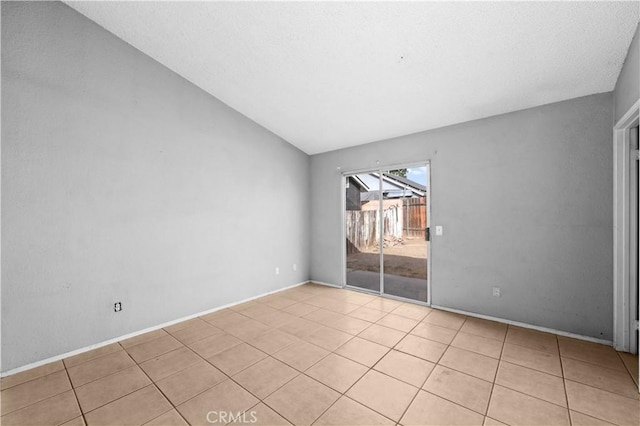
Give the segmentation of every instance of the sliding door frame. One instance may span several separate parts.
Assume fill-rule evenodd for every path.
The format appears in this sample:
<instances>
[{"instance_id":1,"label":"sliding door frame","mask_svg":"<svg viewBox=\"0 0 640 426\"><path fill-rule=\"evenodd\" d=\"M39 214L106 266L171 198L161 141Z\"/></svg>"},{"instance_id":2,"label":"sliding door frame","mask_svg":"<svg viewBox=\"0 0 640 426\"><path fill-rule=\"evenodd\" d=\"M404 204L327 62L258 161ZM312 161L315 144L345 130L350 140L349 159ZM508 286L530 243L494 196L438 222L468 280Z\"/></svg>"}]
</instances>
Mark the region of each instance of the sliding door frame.
<instances>
[{"instance_id":1,"label":"sliding door frame","mask_svg":"<svg viewBox=\"0 0 640 426\"><path fill-rule=\"evenodd\" d=\"M383 166L378 164L375 168L368 168L352 170L343 172L340 180L341 184L341 223L342 283L341 287L403 301L422 305L431 306L432 280L432 264L431 260L432 254L432 239L428 240L427 249L427 302L392 295L384 292L384 254L383 245L384 235L383 228L380 229L379 236L380 257L379 262L380 266L379 275L380 283L378 291L370 290L347 284L347 265L346 240L346 184L348 177L365 173L378 173L379 177L379 189L380 201L382 201L382 185L383 181L382 176L383 171L405 168L420 167L426 167L427 178L426 193L426 218L428 227L431 228L431 160L423 160L425 161L386 165ZM384 203L380 202L378 213L381 220L383 219Z\"/></svg>"}]
</instances>

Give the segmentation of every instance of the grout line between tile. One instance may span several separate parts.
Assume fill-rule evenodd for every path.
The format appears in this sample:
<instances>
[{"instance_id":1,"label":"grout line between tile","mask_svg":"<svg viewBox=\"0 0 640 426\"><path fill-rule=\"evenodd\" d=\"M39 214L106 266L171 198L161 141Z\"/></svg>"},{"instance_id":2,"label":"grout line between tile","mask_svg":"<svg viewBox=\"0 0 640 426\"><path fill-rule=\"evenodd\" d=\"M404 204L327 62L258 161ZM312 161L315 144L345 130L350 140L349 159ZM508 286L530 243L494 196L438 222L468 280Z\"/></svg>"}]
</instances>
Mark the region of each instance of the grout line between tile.
<instances>
[{"instance_id":1,"label":"grout line between tile","mask_svg":"<svg viewBox=\"0 0 640 426\"><path fill-rule=\"evenodd\" d=\"M359 404L364 406L370 409L380 415L394 422L395 421L380 413L374 409L363 404L353 399L348 397L347 394L357 383L371 371L372 371L374 366L390 352L393 348L388 348L387 352L381 356L379 360L375 362L372 366L368 366L361 363L352 359L345 357L343 357L366 367L368 368L367 371L350 386L343 392L341 393L341 397L343 396L348 398ZM340 398L339 396L335 401L316 418L313 423L314 423L326 413ZM334 351L330 353L334 353L338 356L342 356ZM343 346L344 344L337 348L336 350ZM312 367L309 367L306 371ZM349 342L345 342L345 344L347 343ZM352 339L348 340L351 341ZM311 378L314 380L316 379Z\"/></svg>"},{"instance_id":2,"label":"grout line between tile","mask_svg":"<svg viewBox=\"0 0 640 426\"><path fill-rule=\"evenodd\" d=\"M83 411L81 406L74 386L72 382L65 364L63 362L65 372L71 386L71 390L72 390L78 406L78 408L83 419L85 425L87 425L87 422Z\"/></svg>"},{"instance_id":3,"label":"grout line between tile","mask_svg":"<svg viewBox=\"0 0 640 426\"><path fill-rule=\"evenodd\" d=\"M553 402L539 398L538 397L504 385L495 383L495 377L494 379L494 388L496 384L497 385L503 387L512 391L540 401L554 405L563 409L570 410L567 400L567 406L562 406ZM535 371L536 372L546 374L563 380L563 386L566 379L563 377L556 376L549 373L544 372L517 364L511 363L511 362L500 359L500 363L504 362L510 364L520 367ZM567 398L566 389L565 390L565 398ZM497 379L497 370L495 376Z\"/></svg>"},{"instance_id":4,"label":"grout line between tile","mask_svg":"<svg viewBox=\"0 0 640 426\"><path fill-rule=\"evenodd\" d=\"M456 405L478 414L482 415L483 417L487 417L487 415L491 400L494 386L495 386L495 379L496 379L499 366L499 362L496 369L496 373L494 375L493 382L489 382L486 380L473 376L469 374L441 364L439 362L435 364L441 366L445 368L449 368L450 369L477 379L492 384L491 390L485 411L485 413L478 412L457 402L448 399L444 397L433 393L423 388L428 378L425 381L420 389L421 390L437 397L443 399ZM462 326L457 331L454 336L454 340L457 334L461 332ZM469 317L467 317L462 325L464 324ZM447 348L451 347L450 343ZM504 340L502 346L504 348ZM443 353L443 356L446 351L446 349ZM476 352L468 351L474 353ZM432 374L431 372L429 376ZM452 341L453 343L453 338ZM462 348L457 348L460 349ZM464 350L466 349L461 349ZM406 415L406 410L405 413Z\"/></svg>"},{"instance_id":5,"label":"grout line between tile","mask_svg":"<svg viewBox=\"0 0 640 426\"><path fill-rule=\"evenodd\" d=\"M117 401L126 397L136 392L151 386L155 386L155 382L154 384L153 382L146 385L141 388L137 389L132 392L126 394L112 400L107 403L102 405L98 407L96 407L86 413L83 412L81 407L81 411L84 418L86 414L87 414L91 413L99 409ZM170 400L168 402L171 404Z\"/></svg>"},{"instance_id":6,"label":"grout line between tile","mask_svg":"<svg viewBox=\"0 0 640 426\"><path fill-rule=\"evenodd\" d=\"M283 414L278 411L273 407L269 405L266 401L262 400L260 400L260 402L255 405L254 406L254 407L258 405L261 402L266 406L283 418L292 425L296 426L295 425L295 423L288 418Z\"/></svg>"},{"instance_id":7,"label":"grout line between tile","mask_svg":"<svg viewBox=\"0 0 640 426\"><path fill-rule=\"evenodd\" d=\"M550 404L563 409L569 410L568 406L566 407L547 400L542 399L537 397L518 390L516 389L511 388L502 384L496 384L496 385L512 391L519 394Z\"/></svg>"},{"instance_id":8,"label":"grout line between tile","mask_svg":"<svg viewBox=\"0 0 640 426\"><path fill-rule=\"evenodd\" d=\"M189 424L182 416L172 404L172 408L153 418L142 424L141 426L143 426L151 422L164 415L173 410L175 410L182 419L185 420L186 423Z\"/></svg>"},{"instance_id":9,"label":"grout line between tile","mask_svg":"<svg viewBox=\"0 0 640 426\"><path fill-rule=\"evenodd\" d=\"M87 385L94 382L121 372L125 370L134 366L138 366L138 362L137 364L132 358L134 365L130 365L118 370L97 378L81 384L82 385L75 386L71 380L71 384L74 389L77 388ZM132 357L125 351L124 351L127 355L130 359Z\"/></svg>"},{"instance_id":10,"label":"grout line between tile","mask_svg":"<svg viewBox=\"0 0 640 426\"><path fill-rule=\"evenodd\" d=\"M621 369L612 368L607 366L602 365L596 362L593 362L582 359L580 359L570 356L564 355L560 355L560 358L563 358L575 361L583 362L584 363L594 365L599 367L606 368L620 372L626 372L628 371L622 360L619 361L623 364L623 368ZM531 349L534 350L536 349Z\"/></svg>"},{"instance_id":11,"label":"grout line between tile","mask_svg":"<svg viewBox=\"0 0 640 426\"><path fill-rule=\"evenodd\" d=\"M400 381L400 379L393 377L382 372L373 369L378 365L382 359L388 355L398 345L420 322L408 332L403 337L396 345L390 349L377 361L355 382L344 392L344 396L347 397L347 392L352 388L366 375L373 370L379 373L395 379ZM416 393L411 400L397 421L389 418L389 419L397 424L400 422L415 399L422 389L428 378L432 373L433 369L432 370L427 377L423 383L421 387L418 388ZM387 418L388 417L372 408L354 400L356 402ZM424 317L426 318L431 312L430 312ZM439 364L435 363L434 367ZM410 354L406 355L415 356ZM443 351L443 355L446 350ZM417 357L415 357L421 359L423 358ZM424 360L430 362L432 361ZM402 381L403 383L407 382ZM410 385L414 387L416 386ZM404 352L398 351L404 353Z\"/></svg>"},{"instance_id":12,"label":"grout line between tile","mask_svg":"<svg viewBox=\"0 0 640 426\"><path fill-rule=\"evenodd\" d=\"M313 420L312 425L316 422L341 398L344 394L338 391L337 391L329 386L322 383L314 378L303 373L300 374L302 374L306 377L320 384L321 385L326 387L339 394L335 401L334 401L324 410ZM291 423L295 425L292 421Z\"/></svg>"},{"instance_id":13,"label":"grout line between tile","mask_svg":"<svg viewBox=\"0 0 640 426\"><path fill-rule=\"evenodd\" d=\"M626 371L631 376L632 380L636 386L636 388L639 386L638 381L640 378L634 376L624 360L620 354L620 352L618 351L616 351L617 354L624 366ZM637 365L637 360L636 363Z\"/></svg>"},{"instance_id":14,"label":"grout line between tile","mask_svg":"<svg viewBox=\"0 0 640 426\"><path fill-rule=\"evenodd\" d=\"M440 395L438 395L432 392L425 389L419 389L424 392L451 403L474 413L480 415L484 417L487 417L487 415L472 409L461 404L459 402L453 401Z\"/></svg>"},{"instance_id":15,"label":"grout line between tile","mask_svg":"<svg viewBox=\"0 0 640 426\"><path fill-rule=\"evenodd\" d=\"M0 392L4 392L5 391L13 388L42 378L45 377L58 373L64 369L66 369L66 366L63 362L63 368L59 370L46 374L32 378L23 382L21 382L0 390ZM31 370L25 370L25 372L29 371ZM0 380L4 380L5 378L0 379ZM36 367L34 368L38 368L40 367ZM11 377L13 376L9 376L7 377ZM22 373L17 373L19 374L23 373L21 372Z\"/></svg>"},{"instance_id":16,"label":"grout line between tile","mask_svg":"<svg viewBox=\"0 0 640 426\"><path fill-rule=\"evenodd\" d=\"M380 415L387 419L391 420L392 422L397 423L396 421L381 413L375 409L368 406L352 398L347 395L348 391L352 388L366 375L374 368L371 367L343 393L337 392L341 395L316 418L312 424L314 424L342 397L348 398L358 404L363 406ZM321 383L315 379L309 376L306 376L318 382L323 385L329 387ZM335 391L332 387L331 389Z\"/></svg>"},{"instance_id":17,"label":"grout line between tile","mask_svg":"<svg viewBox=\"0 0 640 426\"><path fill-rule=\"evenodd\" d=\"M281 362L287 366L293 369L297 374L278 387L262 398L245 387L231 376L230 379L231 380L246 391L250 393L260 401L262 401L267 398L298 377L305 374L301 372L283 362L276 359L270 356L267 358L271 358L276 361ZM238 374L240 373L235 373Z\"/></svg>"},{"instance_id":18,"label":"grout line between tile","mask_svg":"<svg viewBox=\"0 0 640 426\"><path fill-rule=\"evenodd\" d=\"M159 379L159 381L166 379L182 372L192 367L195 363L172 373ZM145 363L154 359L152 358L141 363L141 364L137 364L138 366L147 376L155 385L156 381L151 378L144 369L141 365ZM188 346L183 347L187 349L192 353L202 360L208 362ZM159 356L163 356L175 351L182 349L183 348L179 348Z\"/></svg>"},{"instance_id":19,"label":"grout line between tile","mask_svg":"<svg viewBox=\"0 0 640 426\"><path fill-rule=\"evenodd\" d=\"M70 390L74 390L73 385L67 372L65 368L65 373L69 381L71 388L59 392L42 399L32 402L20 408L12 410L12 411L5 413L0 412L0 419L5 416L19 411L27 408L31 406L48 400ZM61 373L64 370L59 370L55 372L37 378L11 387L6 389L7 390L21 385L25 383L28 383L34 380L43 378L55 374ZM2 423L0 420L0 425ZM75 396L75 390L74 393ZM76 398L77 401L77 395Z\"/></svg>"},{"instance_id":20,"label":"grout line between tile","mask_svg":"<svg viewBox=\"0 0 640 426\"><path fill-rule=\"evenodd\" d=\"M484 412L485 417L488 416L489 409L493 395L493 393L496 383L497 376L501 366L503 351L504 353L504 349L506 342L506 336L508 332L510 326L507 326L507 330L505 334L505 339L503 340L497 367L494 375L487 405L485 413Z\"/></svg>"},{"instance_id":21,"label":"grout line between tile","mask_svg":"<svg viewBox=\"0 0 640 426\"><path fill-rule=\"evenodd\" d=\"M195 340L188 343L186 343L179 339L171 333L167 332L170 335L184 346L185 346L199 342L202 340L207 339L207 338L216 336L216 334L209 335L202 337L198 338ZM209 325L214 328L215 328L221 332L217 334L227 333L225 331L219 328L212 325Z\"/></svg>"},{"instance_id":22,"label":"grout line between tile","mask_svg":"<svg viewBox=\"0 0 640 426\"><path fill-rule=\"evenodd\" d=\"M86 360L79 363L71 366L67 366L66 360L71 358L73 357L61 359L60 361L62 361L65 368L73 368L87 363L104 357L112 354L119 351L120 350L124 350L122 346L121 347L120 342L115 342L111 344L112 345L117 345L121 348L119 350L115 350ZM81 355L89 352L84 352L86 353L79 354L77 355ZM93 349L95 350L102 349L100 348L96 348L98 349Z\"/></svg>"},{"instance_id":23,"label":"grout line between tile","mask_svg":"<svg viewBox=\"0 0 640 426\"><path fill-rule=\"evenodd\" d=\"M171 405L179 412L177 408L178 405L182 405L189 401L210 390L219 385L227 380L232 380L229 376L221 370L220 370L205 359L203 360L208 363L226 377L226 379L224 379L212 386L207 388L185 400L181 402L177 405L174 404L157 385L154 381L153 384Z\"/></svg>"},{"instance_id":24,"label":"grout line between tile","mask_svg":"<svg viewBox=\"0 0 640 426\"><path fill-rule=\"evenodd\" d=\"M560 358L560 366L561 370L563 387L565 396L565 400L567 409L567 413L569 420L569 424L573 426L573 421L571 417L570 410L570 408L568 400L568 395L566 387L566 381L564 369L564 363L563 365L560 349L560 345L556 335L556 340L559 358Z\"/></svg>"},{"instance_id":25,"label":"grout line between tile","mask_svg":"<svg viewBox=\"0 0 640 426\"><path fill-rule=\"evenodd\" d=\"M136 365L147 377L151 382L151 385L155 387L158 391L165 399L170 405L183 419L188 425L188 422L177 409L176 407L163 391L159 388L154 380L143 370L137 362ZM165 414L169 411L171 411L172 410L168 410L153 419L152 419L145 423L147 423ZM141 389L143 389L148 386L144 386L144 387L133 392L135 392ZM136 362L131 356L127 353L131 358L134 362ZM132 393L130 393L126 395L130 395ZM176 350L179 349L178 347ZM121 398L124 397L123 395ZM114 401L109 402L110 403Z\"/></svg>"},{"instance_id":26,"label":"grout line between tile","mask_svg":"<svg viewBox=\"0 0 640 426\"><path fill-rule=\"evenodd\" d=\"M574 378L566 378L570 381L585 385L617 395L626 397L631 399L635 399L626 396L617 392L595 386L585 382L579 380ZM599 368L601 368L615 372L625 374L621 370L613 369L608 367L595 364L589 363L579 360L571 358L564 358L572 361L587 364ZM564 365L562 362L563 357L561 357L561 364L563 371L563 379L565 378L564 373ZM632 379L631 381L635 388L635 381Z\"/></svg>"},{"instance_id":27,"label":"grout line between tile","mask_svg":"<svg viewBox=\"0 0 640 426\"><path fill-rule=\"evenodd\" d=\"M587 384L579 382L575 380L569 379L564 379L564 381L575 383L584 386L603 392L605 392L610 395L627 399L631 401L639 402L639 399L629 397L613 392L603 389ZM578 410L573 410L576 411Z\"/></svg>"},{"instance_id":28,"label":"grout line between tile","mask_svg":"<svg viewBox=\"0 0 640 426\"><path fill-rule=\"evenodd\" d=\"M568 408L569 412L569 415L571 424L573 424L571 418L570 411L574 411L584 415L598 419L608 423L613 423L609 420L607 420L600 417L598 417L591 413L585 413L576 409L570 408ZM610 393L610 394L626 398L637 402L638 400L631 398L625 397L622 395L617 394L606 391L589 385L576 382L572 380L564 379L565 383L567 381L579 384L593 388L601 391Z\"/></svg>"},{"instance_id":29,"label":"grout line between tile","mask_svg":"<svg viewBox=\"0 0 640 426\"><path fill-rule=\"evenodd\" d=\"M434 368L429 373L409 403L400 416L397 422L398 423L402 420L406 413L414 402L417 397L420 393L420 391L424 391L423 387L435 368L435 365Z\"/></svg>"}]
</instances>

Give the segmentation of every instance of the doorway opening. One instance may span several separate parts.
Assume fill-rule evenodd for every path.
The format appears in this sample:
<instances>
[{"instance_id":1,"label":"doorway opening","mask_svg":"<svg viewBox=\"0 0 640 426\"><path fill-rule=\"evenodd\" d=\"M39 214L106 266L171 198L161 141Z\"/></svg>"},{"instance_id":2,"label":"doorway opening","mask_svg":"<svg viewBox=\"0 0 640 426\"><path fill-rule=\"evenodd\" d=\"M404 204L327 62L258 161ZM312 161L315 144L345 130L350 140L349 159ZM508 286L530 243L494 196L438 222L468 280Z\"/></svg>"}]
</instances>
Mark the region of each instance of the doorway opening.
<instances>
[{"instance_id":1,"label":"doorway opening","mask_svg":"<svg viewBox=\"0 0 640 426\"><path fill-rule=\"evenodd\" d=\"M344 283L348 287L423 303L430 303L429 284L429 224L430 199L429 162L416 165L370 170L344 175L344 188L345 276Z\"/></svg>"},{"instance_id":2,"label":"doorway opening","mask_svg":"<svg viewBox=\"0 0 640 426\"><path fill-rule=\"evenodd\" d=\"M638 298L638 266L640 262L638 246L639 235L638 216L638 190L640 186L638 182L638 127L640 120L640 99L627 112L614 127L614 286L614 328L613 343L616 350L628 352L638 353L638 320L640 305Z\"/></svg>"}]
</instances>

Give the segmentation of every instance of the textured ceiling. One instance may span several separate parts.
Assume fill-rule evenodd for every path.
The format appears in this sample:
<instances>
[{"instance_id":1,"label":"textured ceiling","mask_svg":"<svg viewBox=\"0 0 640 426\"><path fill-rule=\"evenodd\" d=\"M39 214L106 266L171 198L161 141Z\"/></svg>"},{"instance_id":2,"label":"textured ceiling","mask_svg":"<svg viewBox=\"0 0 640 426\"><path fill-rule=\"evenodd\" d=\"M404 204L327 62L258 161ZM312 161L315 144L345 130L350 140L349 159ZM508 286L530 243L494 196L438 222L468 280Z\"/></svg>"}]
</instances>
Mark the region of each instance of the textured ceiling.
<instances>
[{"instance_id":1,"label":"textured ceiling","mask_svg":"<svg viewBox=\"0 0 640 426\"><path fill-rule=\"evenodd\" d=\"M586 95L612 91L640 16L639 2L543 2L539 3L499 2L399 2L375 3L299 2L100 2L66 2L72 7L164 65L309 154L346 147Z\"/></svg>"}]
</instances>

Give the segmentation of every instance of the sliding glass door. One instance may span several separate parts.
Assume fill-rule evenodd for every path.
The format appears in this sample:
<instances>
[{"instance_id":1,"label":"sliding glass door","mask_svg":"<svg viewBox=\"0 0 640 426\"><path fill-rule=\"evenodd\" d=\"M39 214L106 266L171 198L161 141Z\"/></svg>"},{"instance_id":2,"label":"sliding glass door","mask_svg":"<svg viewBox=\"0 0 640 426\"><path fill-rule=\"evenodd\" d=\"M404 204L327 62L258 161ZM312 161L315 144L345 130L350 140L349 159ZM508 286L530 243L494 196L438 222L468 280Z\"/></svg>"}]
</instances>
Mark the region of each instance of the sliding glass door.
<instances>
[{"instance_id":1,"label":"sliding glass door","mask_svg":"<svg viewBox=\"0 0 640 426\"><path fill-rule=\"evenodd\" d=\"M345 202L346 268L345 279L346 285L370 291L422 302L428 302L428 250L429 238L428 217L429 207L428 186L429 166L427 165L371 171L345 176Z\"/></svg>"}]
</instances>

